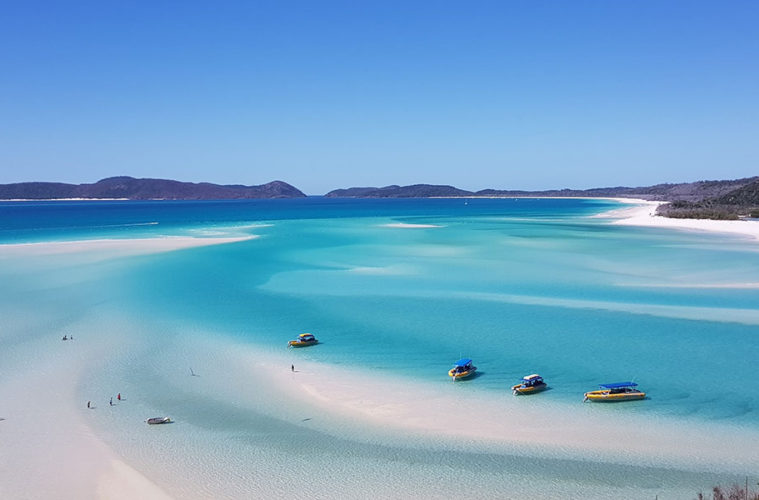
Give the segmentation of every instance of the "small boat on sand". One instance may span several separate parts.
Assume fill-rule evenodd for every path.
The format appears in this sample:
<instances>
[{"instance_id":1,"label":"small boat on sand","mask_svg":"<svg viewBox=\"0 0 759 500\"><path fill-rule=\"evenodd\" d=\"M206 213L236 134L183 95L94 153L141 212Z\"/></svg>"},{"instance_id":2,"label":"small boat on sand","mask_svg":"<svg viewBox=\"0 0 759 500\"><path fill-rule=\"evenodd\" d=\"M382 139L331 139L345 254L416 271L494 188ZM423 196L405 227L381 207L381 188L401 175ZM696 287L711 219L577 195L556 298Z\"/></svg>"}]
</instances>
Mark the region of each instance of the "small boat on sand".
<instances>
[{"instance_id":1,"label":"small boat on sand","mask_svg":"<svg viewBox=\"0 0 759 500\"><path fill-rule=\"evenodd\" d=\"M599 402L617 402L646 399L646 393L636 389L637 384L632 382L616 382L618 383L601 384L599 390L586 392L584 396L584 401Z\"/></svg>"},{"instance_id":2,"label":"small boat on sand","mask_svg":"<svg viewBox=\"0 0 759 500\"><path fill-rule=\"evenodd\" d=\"M146 422L151 425L172 423L172 420L167 416L163 417L155 417L147 419Z\"/></svg>"},{"instance_id":3,"label":"small boat on sand","mask_svg":"<svg viewBox=\"0 0 759 500\"><path fill-rule=\"evenodd\" d=\"M513 386L512 389L514 395L523 395L532 394L543 391L548 387L541 376L537 374L533 374L523 377L519 384Z\"/></svg>"},{"instance_id":4,"label":"small boat on sand","mask_svg":"<svg viewBox=\"0 0 759 500\"><path fill-rule=\"evenodd\" d=\"M476 371L477 367L472 365L472 360L468 358L462 358L456 362L454 366L448 373L451 378L454 381L467 378L473 375Z\"/></svg>"},{"instance_id":5,"label":"small boat on sand","mask_svg":"<svg viewBox=\"0 0 759 500\"><path fill-rule=\"evenodd\" d=\"M288 341L288 347L303 347L317 344L318 340L312 334L308 333L304 333L299 335L297 339Z\"/></svg>"}]
</instances>

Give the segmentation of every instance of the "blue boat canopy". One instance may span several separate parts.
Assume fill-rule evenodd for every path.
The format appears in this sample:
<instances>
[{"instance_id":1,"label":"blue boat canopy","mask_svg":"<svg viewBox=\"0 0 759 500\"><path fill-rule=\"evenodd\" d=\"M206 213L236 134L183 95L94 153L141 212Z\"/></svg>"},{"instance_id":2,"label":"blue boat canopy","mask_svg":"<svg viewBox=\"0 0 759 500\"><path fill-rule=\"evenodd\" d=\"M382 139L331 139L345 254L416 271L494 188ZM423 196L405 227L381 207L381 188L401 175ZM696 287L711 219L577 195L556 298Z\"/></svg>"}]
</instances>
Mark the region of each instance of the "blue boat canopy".
<instances>
[{"instance_id":1,"label":"blue boat canopy","mask_svg":"<svg viewBox=\"0 0 759 500\"><path fill-rule=\"evenodd\" d=\"M606 389L610 389L628 387L637 387L638 384L633 382L616 382L618 383L601 384L600 387Z\"/></svg>"},{"instance_id":2,"label":"blue boat canopy","mask_svg":"<svg viewBox=\"0 0 759 500\"><path fill-rule=\"evenodd\" d=\"M456 366L465 366L468 364L472 363L472 360L468 358L462 358L455 363Z\"/></svg>"}]
</instances>

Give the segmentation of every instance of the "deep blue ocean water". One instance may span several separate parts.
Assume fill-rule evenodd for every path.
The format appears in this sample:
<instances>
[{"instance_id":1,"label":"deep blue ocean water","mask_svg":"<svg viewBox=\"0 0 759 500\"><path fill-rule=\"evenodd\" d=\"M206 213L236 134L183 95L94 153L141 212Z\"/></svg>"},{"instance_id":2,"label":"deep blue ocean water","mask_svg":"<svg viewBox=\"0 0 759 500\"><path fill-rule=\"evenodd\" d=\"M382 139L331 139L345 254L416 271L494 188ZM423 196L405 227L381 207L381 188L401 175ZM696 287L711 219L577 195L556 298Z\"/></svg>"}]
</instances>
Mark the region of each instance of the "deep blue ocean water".
<instances>
[{"instance_id":1,"label":"deep blue ocean water","mask_svg":"<svg viewBox=\"0 0 759 500\"><path fill-rule=\"evenodd\" d=\"M602 410L673 416L759 427L759 288L758 244L730 236L613 225L595 215L621 206L613 201L565 199L497 199L365 200L310 198L306 199L202 202L181 201L35 202L0 203L0 244L110 238L256 236L241 242L124 258L107 265L56 267L49 257L38 280L55 280L56 275L98 273L100 282L115 287L101 296L128 313L181 328L196 328L277 351L300 332L313 332L321 341L319 347L292 352L293 360L306 359L388 373L403 370L409 377L449 384L446 371L462 355L473 358L481 374L461 387L502 397L519 377L538 371L553 389L540 397L580 402L583 393L601 383L635 379L649 395L648 400ZM6 295L17 297L36 277L25 273L22 283L0 262Z\"/></svg>"}]
</instances>

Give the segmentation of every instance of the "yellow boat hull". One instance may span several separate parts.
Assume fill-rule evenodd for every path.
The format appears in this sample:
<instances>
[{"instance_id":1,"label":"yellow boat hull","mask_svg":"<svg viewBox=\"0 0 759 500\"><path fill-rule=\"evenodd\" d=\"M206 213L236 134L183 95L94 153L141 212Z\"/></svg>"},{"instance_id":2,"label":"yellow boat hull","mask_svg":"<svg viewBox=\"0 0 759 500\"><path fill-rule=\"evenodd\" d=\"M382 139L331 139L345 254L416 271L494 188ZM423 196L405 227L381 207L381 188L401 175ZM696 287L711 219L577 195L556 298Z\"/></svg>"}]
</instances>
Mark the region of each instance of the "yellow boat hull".
<instances>
[{"instance_id":1,"label":"yellow boat hull","mask_svg":"<svg viewBox=\"0 0 759 500\"><path fill-rule=\"evenodd\" d=\"M546 384L536 386L532 386L524 387L519 384L513 386L512 390L515 395L526 395L541 392L547 388Z\"/></svg>"},{"instance_id":2,"label":"yellow boat hull","mask_svg":"<svg viewBox=\"0 0 759 500\"><path fill-rule=\"evenodd\" d=\"M610 393L607 391L592 391L585 394L585 400L595 402L620 402L646 399L646 394L640 391L624 393Z\"/></svg>"},{"instance_id":3,"label":"yellow boat hull","mask_svg":"<svg viewBox=\"0 0 759 500\"><path fill-rule=\"evenodd\" d=\"M314 345L318 343L318 340L308 341L304 341L292 340L288 342L288 346L291 347L304 347Z\"/></svg>"},{"instance_id":4,"label":"yellow boat hull","mask_svg":"<svg viewBox=\"0 0 759 500\"><path fill-rule=\"evenodd\" d=\"M475 371L475 370L466 371L464 372L454 373L454 369L450 369L452 370L449 370L448 374L453 380L457 380L469 378L470 376L474 375Z\"/></svg>"}]
</instances>

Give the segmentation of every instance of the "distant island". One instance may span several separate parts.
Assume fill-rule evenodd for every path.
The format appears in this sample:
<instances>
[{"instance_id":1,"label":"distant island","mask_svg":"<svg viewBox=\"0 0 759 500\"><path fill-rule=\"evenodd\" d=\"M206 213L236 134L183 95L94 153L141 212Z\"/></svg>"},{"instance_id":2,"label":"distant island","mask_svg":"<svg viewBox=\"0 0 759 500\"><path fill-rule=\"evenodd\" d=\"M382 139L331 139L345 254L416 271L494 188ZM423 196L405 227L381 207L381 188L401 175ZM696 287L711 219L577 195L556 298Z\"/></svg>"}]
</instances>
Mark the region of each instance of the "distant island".
<instances>
[{"instance_id":1,"label":"distant island","mask_svg":"<svg viewBox=\"0 0 759 500\"><path fill-rule=\"evenodd\" d=\"M664 202L656 212L665 217L730 220L748 217L759 218L759 176L734 180L703 181L674 184L660 184L644 187L610 187L581 190L567 189L534 191L487 189L473 192L446 185L417 184L406 186L393 185L382 187L355 187L333 190L323 196L330 198L427 198L478 197L501 198L528 197L592 197L633 198ZM276 181L254 186L183 182L174 180L142 178L120 176L103 179L91 184L72 184L48 182L28 182L0 185L0 200L128 199L133 200L209 200L242 199L305 198L305 193L285 182Z\"/></svg>"},{"instance_id":2,"label":"distant island","mask_svg":"<svg viewBox=\"0 0 759 500\"><path fill-rule=\"evenodd\" d=\"M29 182L0 185L0 200L36 200L81 199L180 200L233 199L288 198L306 197L304 193L291 185L281 181L274 181L266 184L253 186L182 182L174 180L138 178L122 176L106 178L92 184L73 184L46 182Z\"/></svg>"},{"instance_id":3,"label":"distant island","mask_svg":"<svg viewBox=\"0 0 759 500\"><path fill-rule=\"evenodd\" d=\"M732 220L744 217L759 217L759 176L735 180L705 181L674 184L661 184L644 187L612 187L577 190L568 189L535 191L487 189L474 192L463 190L447 185L418 184L406 186L393 185L384 187L355 187L330 191L325 197L382 198L470 197L596 197L633 198L666 202L658 208L657 213L666 217L706 219Z\"/></svg>"}]
</instances>

